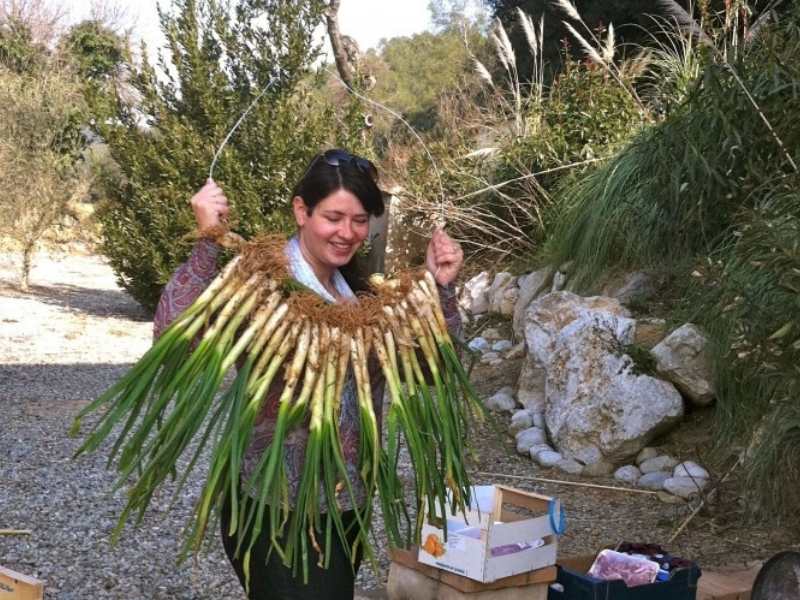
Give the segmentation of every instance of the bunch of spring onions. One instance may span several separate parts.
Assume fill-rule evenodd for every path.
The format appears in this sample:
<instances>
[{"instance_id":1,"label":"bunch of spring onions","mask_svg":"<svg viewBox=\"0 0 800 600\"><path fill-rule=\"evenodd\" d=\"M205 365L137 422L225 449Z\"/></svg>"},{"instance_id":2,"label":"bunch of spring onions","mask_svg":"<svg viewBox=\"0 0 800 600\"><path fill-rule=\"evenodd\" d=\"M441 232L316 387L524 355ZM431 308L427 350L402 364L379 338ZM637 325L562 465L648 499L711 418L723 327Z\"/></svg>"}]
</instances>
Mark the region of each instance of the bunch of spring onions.
<instances>
[{"instance_id":1,"label":"bunch of spring onions","mask_svg":"<svg viewBox=\"0 0 800 600\"><path fill-rule=\"evenodd\" d=\"M114 534L116 539L132 513L141 520L155 491L169 477L178 478L174 493L177 497L205 448L210 447L211 459L207 478L189 524L182 556L199 551L211 519L226 501L231 508L230 535L235 535L247 569L255 540L269 518L271 549L306 580L310 550L314 549L321 565L326 567L334 532L353 561L358 550L375 565L369 536L374 492L378 492L389 542L398 547L418 540L427 507L441 515L463 509L470 499L470 485L463 460L469 418L483 413L447 331L434 279L427 271L373 282L373 294L362 296L357 303L330 305L290 280L283 252L284 238L266 237L242 244L238 254L194 303L177 318L126 376L80 412L71 430L77 435L85 414L102 411L77 453L95 451L109 436L116 436L108 460L120 471L116 488L129 484L128 499ZM271 384L280 376L284 380L272 440L247 481L240 481L242 462ZM338 430L342 391L349 379L355 384L359 416L358 487L367 493L361 497L347 472ZM296 427L309 430L304 465L297 495L291 499L284 464L284 441ZM379 362L391 398L383 447L367 364L371 356ZM414 469L416 520L409 519L403 486L396 472L402 435ZM339 504L344 497L355 510L355 533L343 524ZM236 366L235 380L222 390L226 374ZM177 477L181 457L189 462Z\"/></svg>"}]
</instances>

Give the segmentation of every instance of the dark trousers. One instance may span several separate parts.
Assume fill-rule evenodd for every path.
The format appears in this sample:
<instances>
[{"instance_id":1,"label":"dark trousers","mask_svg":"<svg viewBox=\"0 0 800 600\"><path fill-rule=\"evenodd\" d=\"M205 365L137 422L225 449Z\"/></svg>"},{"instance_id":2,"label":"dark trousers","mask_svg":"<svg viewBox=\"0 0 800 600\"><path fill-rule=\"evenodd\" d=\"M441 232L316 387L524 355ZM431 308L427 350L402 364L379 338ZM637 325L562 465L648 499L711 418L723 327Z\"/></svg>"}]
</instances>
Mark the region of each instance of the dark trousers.
<instances>
[{"instance_id":1,"label":"dark trousers","mask_svg":"<svg viewBox=\"0 0 800 600\"><path fill-rule=\"evenodd\" d=\"M302 573L294 577L291 567L286 567L276 552L269 553L270 540L269 517L265 515L263 528L252 551L250 561L249 600L352 600L354 593L354 582L361 560L361 553L359 548L354 565L351 564L334 529L328 569L321 568L317 565L318 554L309 546L308 565L308 582L304 585ZM230 510L226 504L221 515L221 531L224 548L243 588L246 589L242 557L236 557L237 535L229 536ZM342 520L346 529L356 520L353 510L342 513ZM351 545L356 538L356 524L347 536ZM324 529L326 515L323 515L322 524ZM320 534L317 539L322 540L325 534Z\"/></svg>"}]
</instances>

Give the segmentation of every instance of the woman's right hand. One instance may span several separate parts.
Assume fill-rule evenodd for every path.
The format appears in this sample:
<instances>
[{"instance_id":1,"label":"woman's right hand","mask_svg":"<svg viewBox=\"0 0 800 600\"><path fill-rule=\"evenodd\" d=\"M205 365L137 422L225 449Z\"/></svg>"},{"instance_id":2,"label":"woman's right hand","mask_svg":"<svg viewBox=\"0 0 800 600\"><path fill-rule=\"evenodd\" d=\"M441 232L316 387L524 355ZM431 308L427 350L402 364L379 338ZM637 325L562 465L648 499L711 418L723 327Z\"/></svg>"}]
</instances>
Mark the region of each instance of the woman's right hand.
<instances>
[{"instance_id":1,"label":"woman's right hand","mask_svg":"<svg viewBox=\"0 0 800 600\"><path fill-rule=\"evenodd\" d=\"M195 217L199 231L204 231L221 224L228 217L229 209L228 202L222 190L212 179L208 179L205 185L192 197L190 201Z\"/></svg>"}]
</instances>

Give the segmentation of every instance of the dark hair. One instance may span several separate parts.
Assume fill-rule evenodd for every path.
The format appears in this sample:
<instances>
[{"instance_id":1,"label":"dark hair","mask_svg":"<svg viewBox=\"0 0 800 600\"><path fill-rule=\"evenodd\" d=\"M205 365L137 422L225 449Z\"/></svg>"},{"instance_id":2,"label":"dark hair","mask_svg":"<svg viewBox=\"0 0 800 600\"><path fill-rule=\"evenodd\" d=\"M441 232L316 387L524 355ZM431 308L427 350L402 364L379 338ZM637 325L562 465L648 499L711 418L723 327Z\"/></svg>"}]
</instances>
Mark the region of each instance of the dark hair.
<instances>
[{"instance_id":1,"label":"dark hair","mask_svg":"<svg viewBox=\"0 0 800 600\"><path fill-rule=\"evenodd\" d=\"M383 196L377 185L374 175L377 173L371 163L344 150L338 149L331 149L317 155L312 159L303 176L294 189L293 196L300 196L306 205L310 214L318 203L331 194L341 189L348 191L357 197L368 214L375 216L383 215L384 208ZM370 169L364 167L365 163Z\"/></svg>"},{"instance_id":2,"label":"dark hair","mask_svg":"<svg viewBox=\"0 0 800 600\"><path fill-rule=\"evenodd\" d=\"M310 162L303 176L294 189L293 197L298 196L302 198L310 215L319 202L342 188L356 196L368 214L376 217L382 215L384 211L383 195L377 184L377 172L373 164L342 149L330 149L315 156ZM349 263L338 269L354 292L365 292L369 290L368 280L369 274L364 257L357 253Z\"/></svg>"}]
</instances>

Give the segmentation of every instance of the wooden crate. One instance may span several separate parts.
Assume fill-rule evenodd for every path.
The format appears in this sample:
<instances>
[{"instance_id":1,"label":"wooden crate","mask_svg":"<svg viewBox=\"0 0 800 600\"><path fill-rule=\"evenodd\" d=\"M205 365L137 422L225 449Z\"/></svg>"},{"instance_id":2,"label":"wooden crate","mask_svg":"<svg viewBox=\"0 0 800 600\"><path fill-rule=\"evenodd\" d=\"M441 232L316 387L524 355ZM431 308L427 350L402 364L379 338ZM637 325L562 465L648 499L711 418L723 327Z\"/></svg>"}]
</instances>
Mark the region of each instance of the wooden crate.
<instances>
[{"instance_id":1,"label":"wooden crate","mask_svg":"<svg viewBox=\"0 0 800 600\"><path fill-rule=\"evenodd\" d=\"M409 550L391 549L390 554L394 573L390 572L390 591L392 576L405 569L415 572L434 583L434 588L438 583L438 589L434 596L432 592L430 597L443 598L463 598L478 600L484 598L517 598L529 600L546 600L548 587L556 578L556 567L552 566L503 578L489 583L484 583L421 563L417 560L419 548L413 547ZM429 585L428 590L435 589Z\"/></svg>"},{"instance_id":2,"label":"wooden crate","mask_svg":"<svg viewBox=\"0 0 800 600\"><path fill-rule=\"evenodd\" d=\"M0 600L43 600L43 583L35 578L18 573L12 570L0 566Z\"/></svg>"}]
</instances>

